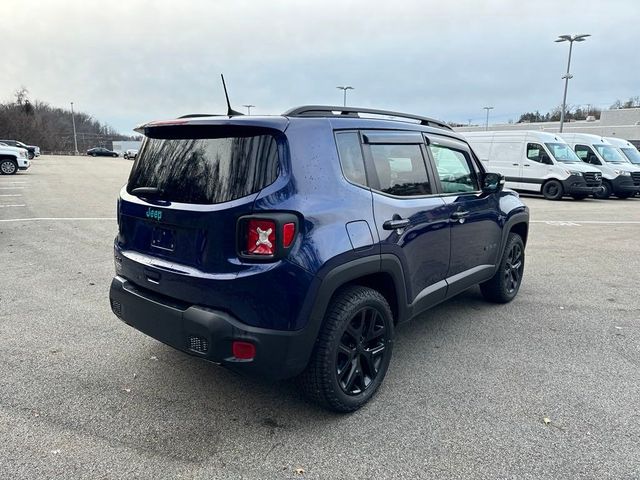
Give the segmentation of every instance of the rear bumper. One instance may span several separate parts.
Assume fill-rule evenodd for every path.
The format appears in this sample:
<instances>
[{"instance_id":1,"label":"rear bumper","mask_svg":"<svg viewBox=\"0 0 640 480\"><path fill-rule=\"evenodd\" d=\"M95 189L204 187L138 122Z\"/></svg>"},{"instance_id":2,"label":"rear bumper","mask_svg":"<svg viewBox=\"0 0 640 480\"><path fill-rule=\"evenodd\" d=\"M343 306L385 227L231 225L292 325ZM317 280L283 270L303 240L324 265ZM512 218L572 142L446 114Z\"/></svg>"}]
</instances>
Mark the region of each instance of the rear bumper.
<instances>
[{"instance_id":1,"label":"rear bumper","mask_svg":"<svg viewBox=\"0 0 640 480\"><path fill-rule=\"evenodd\" d=\"M280 379L292 377L300 373L305 368L315 341L317 330L309 326L300 330L286 331L267 329L249 326L224 312L196 305L187 305L138 287L123 277L117 276L112 281L110 292L110 300L112 311L124 322L142 332L168 345L186 353L220 364L238 372L263 376L274 379ZM250 342L256 346L256 357L251 360L239 360L232 355L232 343L235 339Z\"/></svg>"}]
</instances>

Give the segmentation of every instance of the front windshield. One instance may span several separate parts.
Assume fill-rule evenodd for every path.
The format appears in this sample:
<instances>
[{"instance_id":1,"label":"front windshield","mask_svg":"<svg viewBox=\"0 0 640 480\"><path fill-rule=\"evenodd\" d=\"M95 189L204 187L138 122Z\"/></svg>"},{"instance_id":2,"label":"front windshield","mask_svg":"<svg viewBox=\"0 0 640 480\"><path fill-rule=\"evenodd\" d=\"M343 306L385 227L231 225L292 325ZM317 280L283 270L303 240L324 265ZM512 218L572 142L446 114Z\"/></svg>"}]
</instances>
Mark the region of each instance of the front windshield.
<instances>
[{"instance_id":1,"label":"front windshield","mask_svg":"<svg viewBox=\"0 0 640 480\"><path fill-rule=\"evenodd\" d=\"M640 153L637 149L628 147L624 148L621 148L622 151L631 163L638 164L640 164Z\"/></svg>"},{"instance_id":2,"label":"front windshield","mask_svg":"<svg viewBox=\"0 0 640 480\"><path fill-rule=\"evenodd\" d=\"M596 144L594 146L600 155L606 162L611 163L629 163L613 146L602 144Z\"/></svg>"},{"instance_id":3,"label":"front windshield","mask_svg":"<svg viewBox=\"0 0 640 480\"><path fill-rule=\"evenodd\" d=\"M582 161L570 147L568 144L562 143L544 143L550 151L552 155L558 162L569 163L582 163Z\"/></svg>"}]
</instances>

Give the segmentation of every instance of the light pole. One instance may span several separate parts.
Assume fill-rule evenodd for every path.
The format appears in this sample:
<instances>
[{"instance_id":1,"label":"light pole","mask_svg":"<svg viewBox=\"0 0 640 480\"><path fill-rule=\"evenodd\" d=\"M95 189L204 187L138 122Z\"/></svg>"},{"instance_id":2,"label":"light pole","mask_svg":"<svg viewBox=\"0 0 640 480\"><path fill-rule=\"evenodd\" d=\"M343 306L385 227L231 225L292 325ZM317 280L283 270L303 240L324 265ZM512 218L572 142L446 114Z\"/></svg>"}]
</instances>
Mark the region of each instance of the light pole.
<instances>
[{"instance_id":1,"label":"light pole","mask_svg":"<svg viewBox=\"0 0 640 480\"><path fill-rule=\"evenodd\" d=\"M74 141L75 151L75 155L79 154L78 150L77 139L75 123L74 115L73 102L71 102L72 123L73 127Z\"/></svg>"},{"instance_id":2,"label":"light pole","mask_svg":"<svg viewBox=\"0 0 640 480\"><path fill-rule=\"evenodd\" d=\"M338 86L335 88L342 90L343 90L343 106L346 106L346 104L347 90L352 90L355 88L351 86Z\"/></svg>"},{"instance_id":3,"label":"light pole","mask_svg":"<svg viewBox=\"0 0 640 480\"><path fill-rule=\"evenodd\" d=\"M566 74L561 77L565 82L563 100L561 110L561 116L560 121L559 132L562 134L565 115L566 105L566 101L568 86L568 80L573 77L570 73L570 68L572 48L573 42L580 42L584 41L587 37L592 36L589 34L582 34L578 35L562 35L554 41L558 43L568 41L570 44Z\"/></svg>"},{"instance_id":4,"label":"light pole","mask_svg":"<svg viewBox=\"0 0 640 480\"><path fill-rule=\"evenodd\" d=\"M247 108L247 115L251 115L251 108L254 107L255 107L255 105L249 104L244 104L246 105L242 105Z\"/></svg>"},{"instance_id":5,"label":"light pole","mask_svg":"<svg viewBox=\"0 0 640 480\"><path fill-rule=\"evenodd\" d=\"M492 106L486 106L482 108L486 110L486 114L485 131L489 130L488 129L489 114L490 110L494 109L494 107Z\"/></svg>"}]
</instances>

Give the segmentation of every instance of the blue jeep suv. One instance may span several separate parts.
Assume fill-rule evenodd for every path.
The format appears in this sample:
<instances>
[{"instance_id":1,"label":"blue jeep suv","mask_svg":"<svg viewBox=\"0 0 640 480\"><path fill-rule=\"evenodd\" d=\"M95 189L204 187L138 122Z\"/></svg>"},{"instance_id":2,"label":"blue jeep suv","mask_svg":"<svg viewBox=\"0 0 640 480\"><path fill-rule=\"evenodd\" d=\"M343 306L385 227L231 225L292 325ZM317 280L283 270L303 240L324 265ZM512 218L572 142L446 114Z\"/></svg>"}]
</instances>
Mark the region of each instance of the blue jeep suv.
<instances>
[{"instance_id":1,"label":"blue jeep suv","mask_svg":"<svg viewBox=\"0 0 640 480\"><path fill-rule=\"evenodd\" d=\"M240 372L278 379L297 377L304 392L314 401L334 411L354 411L370 399L381 383L390 363L395 326L478 283L487 300L505 303L516 297L522 279L529 212L516 193L502 189L504 180L499 174L486 172L467 142L444 123L428 118L387 111L328 106L309 106L292 109L280 116L190 116L141 126L146 138L118 200L118 233L114 245L116 274L110 289L111 310L125 323L175 348Z\"/></svg>"}]
</instances>

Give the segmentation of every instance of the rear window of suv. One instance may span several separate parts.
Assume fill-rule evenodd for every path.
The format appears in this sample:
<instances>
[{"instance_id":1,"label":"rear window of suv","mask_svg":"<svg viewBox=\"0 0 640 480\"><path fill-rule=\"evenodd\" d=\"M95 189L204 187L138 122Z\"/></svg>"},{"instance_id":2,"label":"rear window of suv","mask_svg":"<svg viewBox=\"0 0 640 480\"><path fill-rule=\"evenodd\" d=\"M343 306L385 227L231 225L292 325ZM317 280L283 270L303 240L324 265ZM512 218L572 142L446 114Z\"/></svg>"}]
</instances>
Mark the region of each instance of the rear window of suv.
<instances>
[{"instance_id":1,"label":"rear window of suv","mask_svg":"<svg viewBox=\"0 0 640 480\"><path fill-rule=\"evenodd\" d=\"M181 135L179 129L172 129L171 138L147 138L132 170L127 187L128 192L139 187L156 187L162 191L160 198L168 201L197 204L215 204L234 200L257 192L274 182L278 175L278 148L276 139L270 134L251 135L244 132L219 137L196 135L187 131Z\"/></svg>"}]
</instances>

